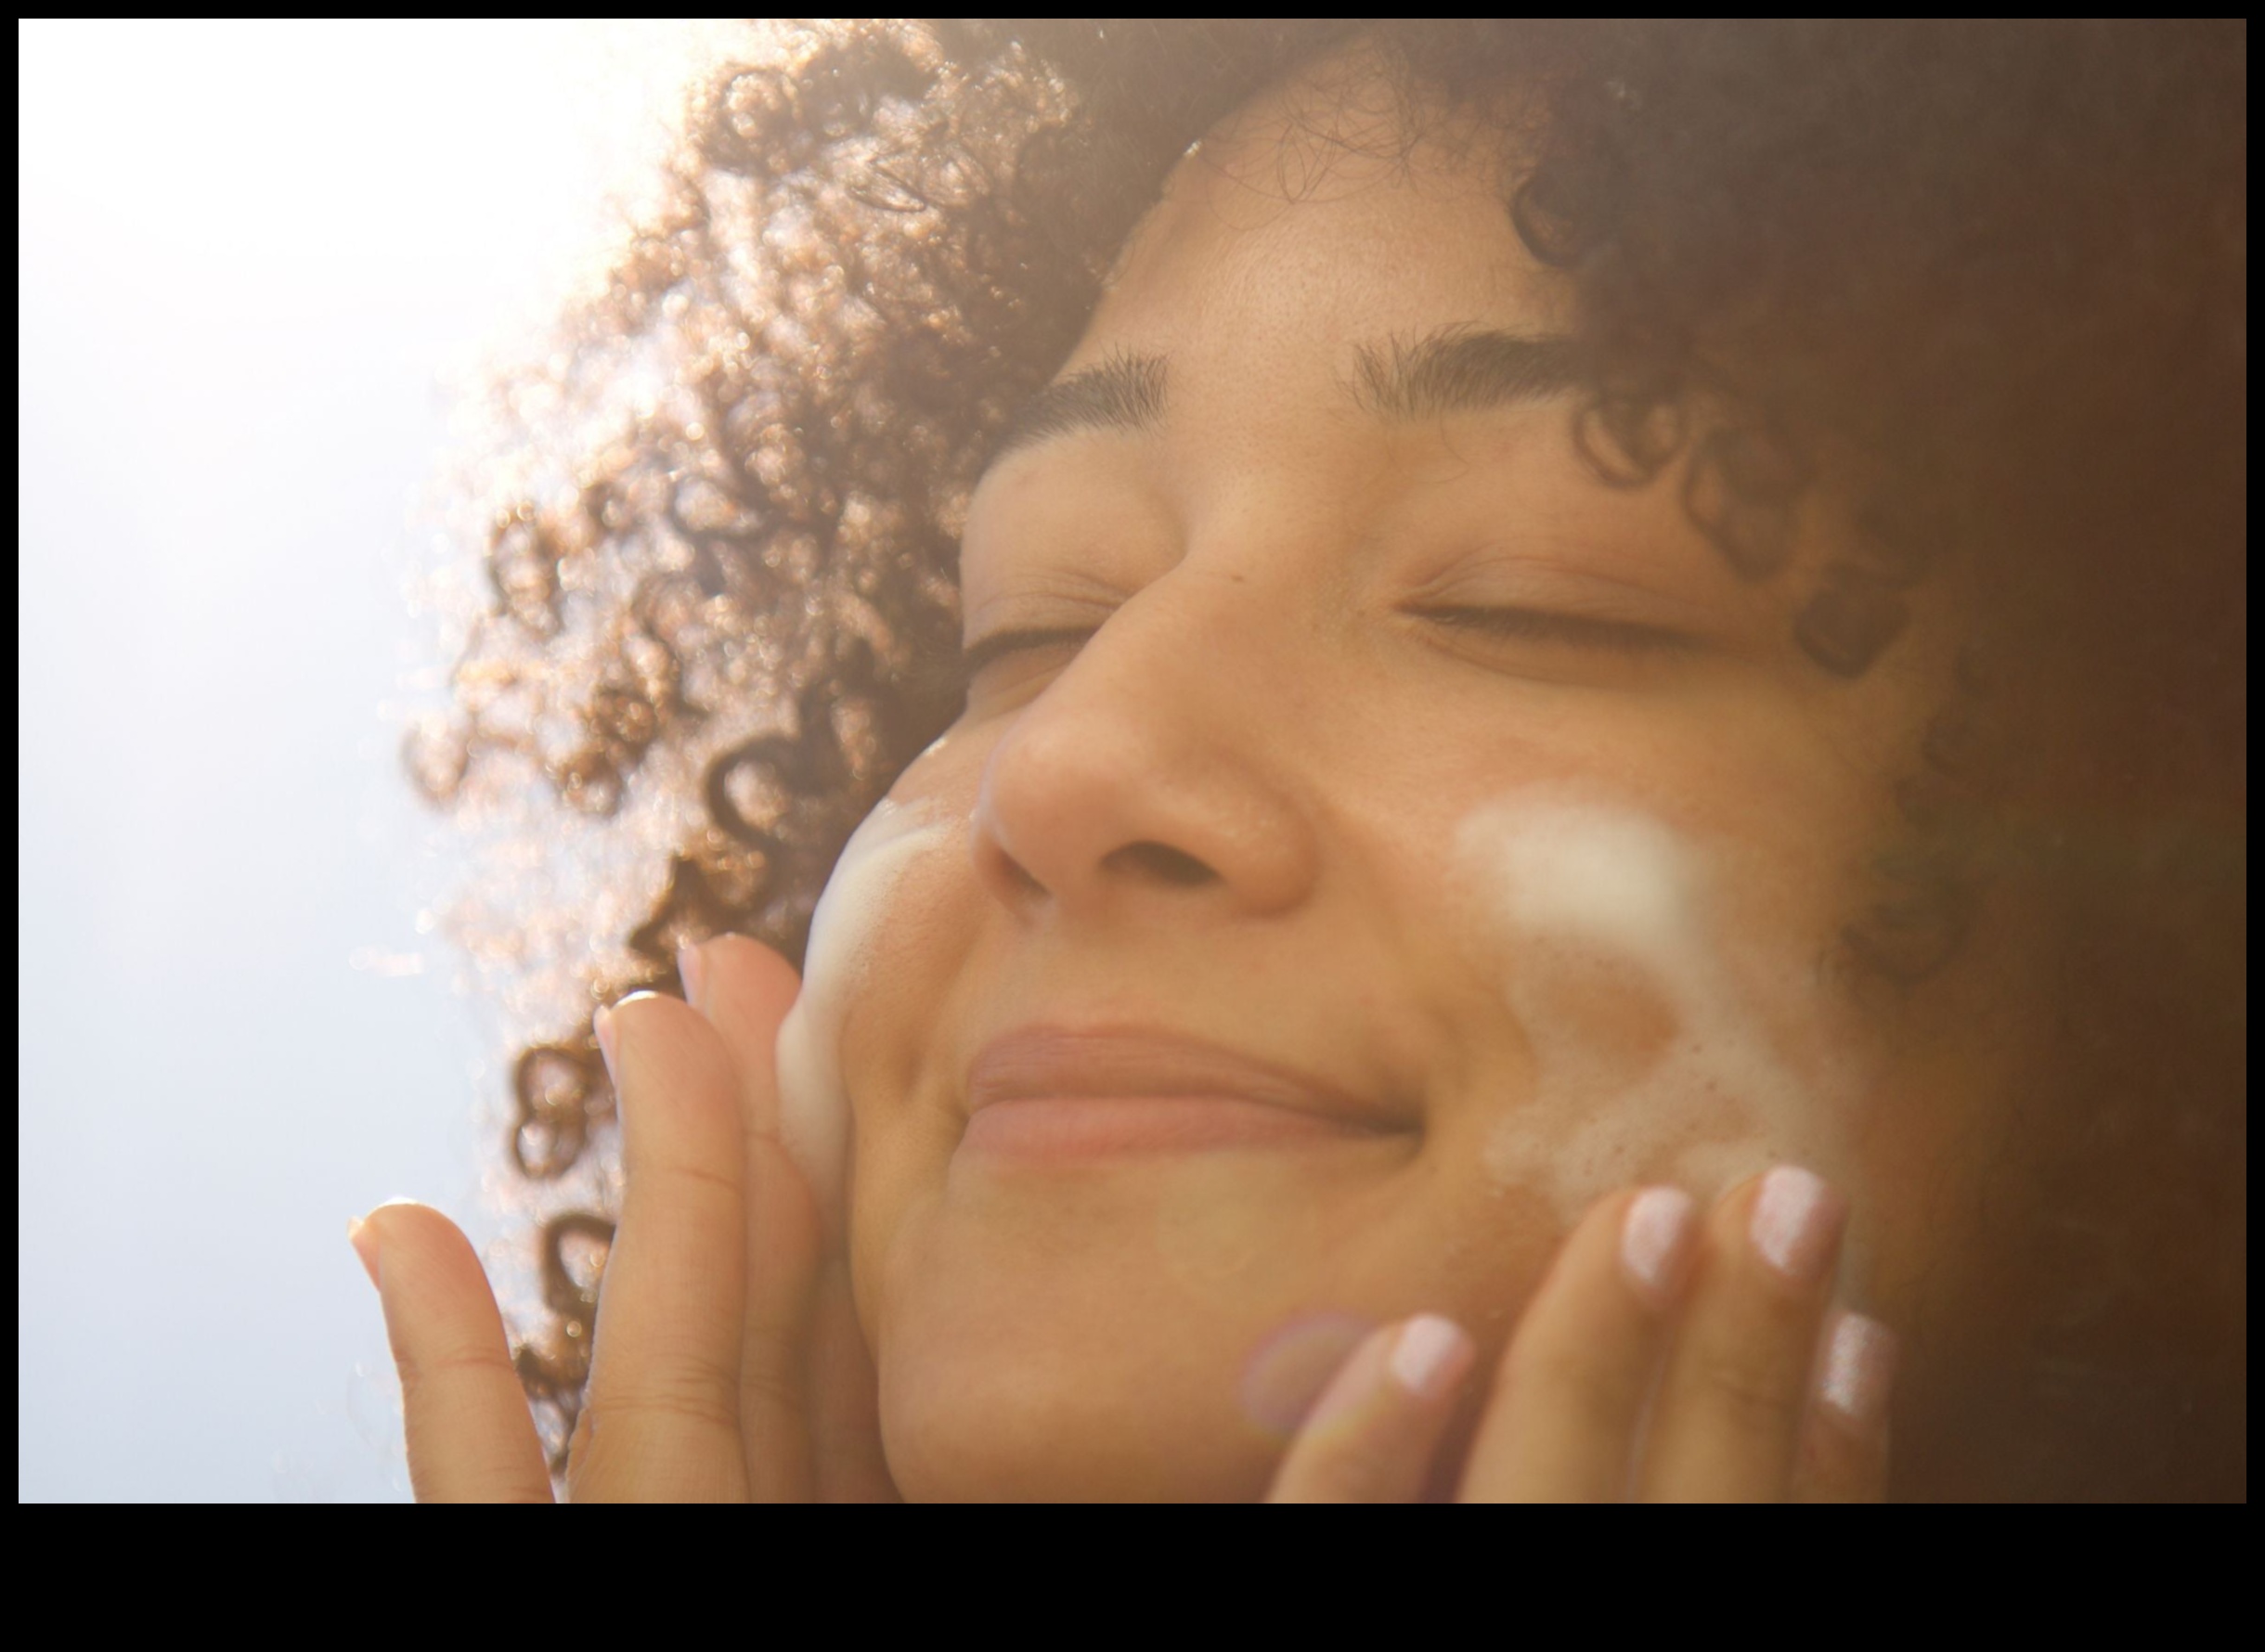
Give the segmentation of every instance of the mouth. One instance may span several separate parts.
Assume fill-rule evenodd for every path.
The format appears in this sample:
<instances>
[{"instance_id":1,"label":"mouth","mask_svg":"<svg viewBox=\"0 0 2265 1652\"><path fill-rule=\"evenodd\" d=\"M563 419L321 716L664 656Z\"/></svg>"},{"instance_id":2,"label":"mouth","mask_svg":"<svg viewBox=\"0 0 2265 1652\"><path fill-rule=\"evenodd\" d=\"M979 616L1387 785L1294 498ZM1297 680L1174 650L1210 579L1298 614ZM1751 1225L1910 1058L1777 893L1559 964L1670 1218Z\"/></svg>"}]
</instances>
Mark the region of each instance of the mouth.
<instances>
[{"instance_id":1,"label":"mouth","mask_svg":"<svg viewBox=\"0 0 2265 1652\"><path fill-rule=\"evenodd\" d=\"M961 1150L982 1158L1036 1165L1077 1162L1129 1155L1166 1155L1242 1148L1300 1148L1378 1141L1410 1128L1378 1104L1308 1074L1217 1045L1158 1030L1120 1027L1082 1030L1030 1026L985 1045L970 1069L967 1094L969 1117Z\"/></svg>"}]
</instances>

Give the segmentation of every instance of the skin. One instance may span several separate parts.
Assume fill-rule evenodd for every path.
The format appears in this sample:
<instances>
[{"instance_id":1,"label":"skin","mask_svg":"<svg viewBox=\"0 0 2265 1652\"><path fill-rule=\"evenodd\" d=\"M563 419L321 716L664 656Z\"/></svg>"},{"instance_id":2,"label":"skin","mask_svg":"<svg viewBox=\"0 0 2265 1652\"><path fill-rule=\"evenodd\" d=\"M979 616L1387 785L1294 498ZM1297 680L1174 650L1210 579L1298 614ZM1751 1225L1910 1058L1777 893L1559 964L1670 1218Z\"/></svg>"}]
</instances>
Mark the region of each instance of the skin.
<instances>
[{"instance_id":1,"label":"skin","mask_svg":"<svg viewBox=\"0 0 2265 1652\"><path fill-rule=\"evenodd\" d=\"M1850 1305L1902 1332L1915 1357L1951 1360L1987 1317L1967 1211L2003 1132L2000 1095L2026 1032L2003 1006L2024 959L2018 934L1986 928L1922 1004L1870 999L1825 967L1835 934L1865 900L1864 851L1893 835L1892 789L1946 690L1959 631L1954 583L1923 591L1909 632L1854 682L1824 673L1792 643L1791 614L1845 537L1854 467L1832 455L1784 574L1748 584L1689 523L1676 484L1603 488L1572 445L1567 402L1386 419L1351 394L1360 347L1472 328L1561 334L1573 295L1517 240L1483 148L1430 140L1391 161L1313 143L1310 116L1391 123L1353 58L1255 101L1182 165L1129 246L1064 378L1129 352L1165 362L1164 412L1148 431L1079 431L1011 452L976 490L963 544L966 636L1032 635L976 674L964 716L891 793L956 824L900 882L847 1010L842 1072L854 1109L846 1269L779 1138L770 1048L796 984L773 954L730 936L692 956L696 1008L643 996L614 1010L604 1038L621 1091L628 1190L602 1299L589 1410L569 1480L576 1496L1398 1498L1868 1498L1885 1484L1887 1425L1877 1392L1852 1412L1819 1402L1820 1350ZM1665 823L1718 875L1709 930L1759 1038L1816 1102L1791 1120L1727 1095L1683 1109L1674 1130L1636 1131L1575 1224L1556 1188L1489 1170L1486 1146L1507 1113L1542 1101L1536 1020L1560 1015L1596 1045L1663 1060L1657 995L1573 963L1514 1013L1504 972L1534 966L1475 912L1456 835L1475 810L1522 796L1581 796ZM1238 1146L1025 1162L968 1146L969 1071L993 1038L1030 1026L1162 1029L1315 1076L1372 1106L1378 1128ZM485 1282L446 1219L417 1207L381 1209L358 1229L401 1362L420 1496L547 1493ZM1695 1141L1719 1150L1656 1277L1630 1269L1622 1245L1638 1184L1673 1182ZM1772 1265L1754 1242L1763 1168L1790 1159L1830 1181L1795 1270ZM1481 607L1592 621L1498 635L1469 621ZM1674 646L1601 643L1599 623L1675 636Z\"/></svg>"}]
</instances>

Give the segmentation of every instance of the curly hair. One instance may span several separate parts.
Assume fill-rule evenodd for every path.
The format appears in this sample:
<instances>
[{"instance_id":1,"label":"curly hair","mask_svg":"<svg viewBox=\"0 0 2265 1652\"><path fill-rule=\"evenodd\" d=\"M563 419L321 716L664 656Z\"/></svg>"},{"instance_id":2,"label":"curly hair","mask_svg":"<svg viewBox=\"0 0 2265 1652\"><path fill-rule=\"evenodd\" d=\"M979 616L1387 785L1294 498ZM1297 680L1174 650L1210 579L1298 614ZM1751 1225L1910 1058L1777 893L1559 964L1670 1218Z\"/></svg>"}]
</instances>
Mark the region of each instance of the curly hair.
<instances>
[{"instance_id":1,"label":"curly hair","mask_svg":"<svg viewBox=\"0 0 2265 1652\"><path fill-rule=\"evenodd\" d=\"M1857 677L1896 639L1909 587L1954 558L1976 588L1975 641L1896 794L1909 832L1873 856L1877 897L1840 937L1849 971L1914 994L1955 950L1989 887L2017 881L2054 916L2061 1060L2030 1111L2077 1232L2030 1235L2035 1262L2074 1306L2007 1393L2056 1396L2090 1466L2040 1445L2022 1494L2240 1495L2246 1400L2246 23L1147 20L762 26L695 88L665 196L542 366L496 386L515 444L487 482L486 603L454 671L454 716L412 729L404 760L429 798L461 807L536 781L567 821L615 832L643 863L607 901L579 903L537 1037L512 1067L511 1164L559 1195L537 1240L548 1325L519 1347L521 1374L562 1451L580 1398L608 1224L603 1157L613 1103L587 1018L596 1002L638 987L675 992L677 943L738 930L799 961L814 900L848 832L958 709L956 537L971 484L1017 402L1048 381L1082 332L1113 257L1188 147L1258 91L1356 37L1372 44L1407 112L1480 110L1509 161L1503 207L1528 250L1572 278L1588 380L1574 433L1601 486L1645 483L1678 464L1685 509L1741 576L1778 578L1823 442L1863 452L1879 475L1857 553L1801 592L1793 638L1823 671ZM2158 1379L2180 1429L2136 1422L2133 1384ZM2179 1242L2193 1260L2176 1286L2125 1276ZM2114 1192L2134 1176L2185 1192L2139 1209ZM1737 414L1695 437L1684 414L1697 395Z\"/></svg>"}]
</instances>

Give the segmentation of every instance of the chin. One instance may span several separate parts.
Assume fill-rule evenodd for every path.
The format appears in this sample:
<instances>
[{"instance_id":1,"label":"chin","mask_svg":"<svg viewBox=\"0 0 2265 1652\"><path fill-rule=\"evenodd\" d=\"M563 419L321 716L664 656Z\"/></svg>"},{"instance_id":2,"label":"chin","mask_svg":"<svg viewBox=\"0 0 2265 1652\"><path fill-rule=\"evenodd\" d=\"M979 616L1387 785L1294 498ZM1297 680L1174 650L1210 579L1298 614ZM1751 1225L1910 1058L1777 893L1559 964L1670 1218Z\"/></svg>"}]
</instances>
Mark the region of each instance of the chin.
<instances>
[{"instance_id":1,"label":"chin","mask_svg":"<svg viewBox=\"0 0 2265 1652\"><path fill-rule=\"evenodd\" d=\"M1216 1155L1078 1176L962 1179L938 1197L888 1199L877 1180L861 1189L855 1265L862 1316L878 1371L883 1437L893 1478L906 1497L920 1500L1251 1500L1263 1495L1298 1419L1358 1337L1380 1318L1395 1293L1353 1285L1327 1240L1340 1189L1315 1178L1309 1155Z\"/></svg>"},{"instance_id":2,"label":"chin","mask_svg":"<svg viewBox=\"0 0 2265 1652\"><path fill-rule=\"evenodd\" d=\"M925 1273L922 1289L893 1292L874 1328L882 1431L891 1475L901 1493L914 1501L1249 1500L1263 1494L1284 1441L1243 1415L1242 1368L1256 1334L1233 1303L1192 1303L1178 1292L1102 1273L996 1267Z\"/></svg>"},{"instance_id":3,"label":"chin","mask_svg":"<svg viewBox=\"0 0 2265 1652\"><path fill-rule=\"evenodd\" d=\"M1158 1373L1135 1385L1111 1374L1010 1364L992 1355L985 1359L887 1359L882 1365L882 1434L892 1478L906 1500L916 1502L1248 1501L1262 1496L1280 1448L1234 1414L1233 1405L1206 1404Z\"/></svg>"}]
</instances>

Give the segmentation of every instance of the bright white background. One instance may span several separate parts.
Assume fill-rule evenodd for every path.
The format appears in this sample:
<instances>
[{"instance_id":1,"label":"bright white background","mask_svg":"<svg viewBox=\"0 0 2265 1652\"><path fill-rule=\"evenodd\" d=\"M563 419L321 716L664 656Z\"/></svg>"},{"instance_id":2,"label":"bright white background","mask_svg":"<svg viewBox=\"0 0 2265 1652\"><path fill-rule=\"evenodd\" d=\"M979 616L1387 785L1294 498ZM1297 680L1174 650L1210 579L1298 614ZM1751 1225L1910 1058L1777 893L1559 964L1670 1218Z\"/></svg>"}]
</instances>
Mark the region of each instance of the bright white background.
<instances>
[{"instance_id":1,"label":"bright white background","mask_svg":"<svg viewBox=\"0 0 2265 1652\"><path fill-rule=\"evenodd\" d=\"M704 32L669 24L19 24L19 1492L21 1499L359 1499L406 1496L397 1411L376 1302L343 1238L346 1218L399 1193L442 1203L485 1238L477 1194L486 1146L472 1124L498 1079L473 1009L450 993L453 962L416 921L449 872L395 759L406 682L438 663L434 631L408 612L402 580L421 549L411 512L443 450L448 387L482 347L519 334L607 234L606 195L647 174Z\"/></svg>"}]
</instances>

